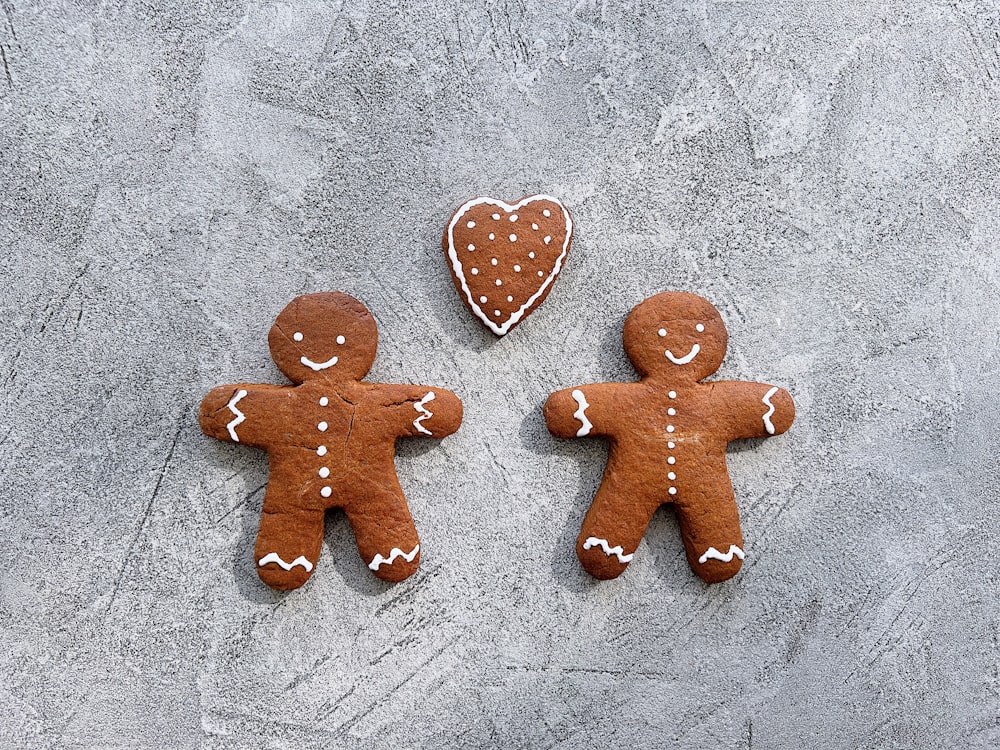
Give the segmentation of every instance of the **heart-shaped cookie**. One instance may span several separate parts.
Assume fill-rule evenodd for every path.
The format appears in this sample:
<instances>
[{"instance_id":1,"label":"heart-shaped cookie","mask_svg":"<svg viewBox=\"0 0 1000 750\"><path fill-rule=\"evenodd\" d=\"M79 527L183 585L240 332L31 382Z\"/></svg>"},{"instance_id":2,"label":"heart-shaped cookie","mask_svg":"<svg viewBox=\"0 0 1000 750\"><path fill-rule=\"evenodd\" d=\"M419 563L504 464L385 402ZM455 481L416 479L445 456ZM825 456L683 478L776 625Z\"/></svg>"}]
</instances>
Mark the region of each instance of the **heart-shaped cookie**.
<instances>
[{"instance_id":1,"label":"heart-shaped cookie","mask_svg":"<svg viewBox=\"0 0 1000 750\"><path fill-rule=\"evenodd\" d=\"M545 299L564 264L572 238L572 220L568 211L558 199L547 195L532 195L512 205L489 197L476 197L462 204L452 217L443 236L443 247L448 259L455 286L471 311L498 336L504 335L519 323Z\"/></svg>"}]
</instances>

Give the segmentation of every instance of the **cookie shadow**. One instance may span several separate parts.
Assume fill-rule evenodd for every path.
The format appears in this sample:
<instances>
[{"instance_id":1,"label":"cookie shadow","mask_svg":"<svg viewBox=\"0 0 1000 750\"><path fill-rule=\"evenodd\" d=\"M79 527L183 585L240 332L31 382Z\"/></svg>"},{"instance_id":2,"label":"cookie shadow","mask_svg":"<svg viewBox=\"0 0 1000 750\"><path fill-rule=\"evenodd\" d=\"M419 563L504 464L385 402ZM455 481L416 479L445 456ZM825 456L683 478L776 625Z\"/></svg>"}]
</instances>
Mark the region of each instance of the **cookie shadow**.
<instances>
[{"instance_id":1,"label":"cookie shadow","mask_svg":"<svg viewBox=\"0 0 1000 750\"><path fill-rule=\"evenodd\" d=\"M358 552L353 530L345 512L337 507L326 511L323 550L320 561L326 563L324 567L329 571L331 566L347 586L356 592L368 596L378 596L391 590L396 584L379 579L371 572Z\"/></svg>"},{"instance_id":2,"label":"cookie shadow","mask_svg":"<svg viewBox=\"0 0 1000 750\"><path fill-rule=\"evenodd\" d=\"M579 465L577 486L573 493L572 510L563 521L549 563L555 585L576 593L585 593L593 590L602 583L588 574L581 565L576 554L576 542L586 512L592 502L603 475L608 455L608 446L605 440L567 440L555 438L547 431L540 406L531 410L522 422L519 431L520 440L527 449L539 455L546 454L570 458ZM567 488L566 494L572 491Z\"/></svg>"}]
</instances>

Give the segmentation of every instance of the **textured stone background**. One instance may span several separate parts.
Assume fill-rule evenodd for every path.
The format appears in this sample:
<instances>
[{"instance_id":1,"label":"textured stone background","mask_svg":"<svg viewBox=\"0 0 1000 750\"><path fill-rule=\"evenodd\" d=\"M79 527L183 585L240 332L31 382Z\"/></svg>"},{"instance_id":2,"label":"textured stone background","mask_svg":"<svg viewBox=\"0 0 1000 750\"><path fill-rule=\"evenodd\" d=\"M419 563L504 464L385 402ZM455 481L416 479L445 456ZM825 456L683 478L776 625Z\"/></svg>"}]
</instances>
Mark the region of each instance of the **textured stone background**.
<instances>
[{"instance_id":1,"label":"textured stone background","mask_svg":"<svg viewBox=\"0 0 1000 750\"><path fill-rule=\"evenodd\" d=\"M1000 361L1000 7L992 0L553 3L180 2L34 3L0 0L0 395L1 743L4 747L435 748L723 747L728 748L986 748L1000 745L1000 545L997 541ZM422 571L401 585L383 585L359 561L345 517L331 512L320 567L305 589L283 596L259 584L250 554L267 473L264 454L201 436L196 405L211 385L240 380L282 383L264 341L274 315L296 293L341 289L365 300L382 327L374 379L447 385L466 399L465 426L445 442L401 442L397 466L424 542ZM595 583L578 566L572 544L607 457L600 441L555 441L545 430L539 406L556 387L634 376L620 346L621 322L634 303L665 288L697 291L716 302L731 328L725 376L773 381L796 394L800 418L785 437L733 446L729 454L750 556L736 580L707 588L687 568L672 512L659 512L627 573L615 582ZM477 192L512 199L543 189L564 198L576 215L575 251L547 303L499 342L462 308L449 279L438 238L453 207Z\"/></svg>"}]
</instances>

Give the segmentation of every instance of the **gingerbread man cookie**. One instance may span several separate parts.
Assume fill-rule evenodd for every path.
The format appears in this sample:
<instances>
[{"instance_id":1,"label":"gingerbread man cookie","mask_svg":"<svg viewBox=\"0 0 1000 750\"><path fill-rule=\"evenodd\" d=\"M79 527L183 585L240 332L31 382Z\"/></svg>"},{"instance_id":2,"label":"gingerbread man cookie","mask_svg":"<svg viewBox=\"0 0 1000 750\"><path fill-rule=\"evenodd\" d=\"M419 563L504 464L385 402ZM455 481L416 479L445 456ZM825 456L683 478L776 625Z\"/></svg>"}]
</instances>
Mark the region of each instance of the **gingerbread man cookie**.
<instances>
[{"instance_id":1,"label":"gingerbread man cookie","mask_svg":"<svg viewBox=\"0 0 1000 750\"><path fill-rule=\"evenodd\" d=\"M557 199L546 195L532 195L512 204L488 197L477 197L465 202L452 216L444 233L442 242L456 288L470 311L498 336L504 336L544 301L563 266L572 241L573 223L567 208Z\"/></svg>"},{"instance_id":2,"label":"gingerbread man cookie","mask_svg":"<svg viewBox=\"0 0 1000 750\"><path fill-rule=\"evenodd\" d=\"M318 560L324 531L324 513L327 508L343 507L353 528L360 556L377 577L390 581L404 580L418 568L420 554L419 539L394 467L395 440L402 436L444 437L458 430L464 409L457 395L439 387L367 383L361 380L373 364L377 347L377 325L368 310L355 298L337 291L298 296L279 314L267 338L276 366L296 385L290 386L239 384L215 387L202 402L198 421L208 436L261 448L270 454L270 474L254 553L259 577L275 589L296 589L309 578Z\"/></svg>"},{"instance_id":3,"label":"gingerbread man cookie","mask_svg":"<svg viewBox=\"0 0 1000 750\"><path fill-rule=\"evenodd\" d=\"M585 569L596 578L609 579L619 576L631 560L655 510L663 503L674 504L690 566L708 583L724 581L739 572L745 555L736 502L726 463L726 446L731 440L768 437L786 432L794 418L794 402L787 391L767 384L739 381L701 382L719 368L726 353L728 334L719 312L708 301L695 294L659 293L636 306L626 319L623 336L626 352L641 377L638 382L590 384L552 393L543 409L549 430L558 437L603 437L610 440L610 453L604 479L584 520L576 551Z\"/></svg>"}]
</instances>

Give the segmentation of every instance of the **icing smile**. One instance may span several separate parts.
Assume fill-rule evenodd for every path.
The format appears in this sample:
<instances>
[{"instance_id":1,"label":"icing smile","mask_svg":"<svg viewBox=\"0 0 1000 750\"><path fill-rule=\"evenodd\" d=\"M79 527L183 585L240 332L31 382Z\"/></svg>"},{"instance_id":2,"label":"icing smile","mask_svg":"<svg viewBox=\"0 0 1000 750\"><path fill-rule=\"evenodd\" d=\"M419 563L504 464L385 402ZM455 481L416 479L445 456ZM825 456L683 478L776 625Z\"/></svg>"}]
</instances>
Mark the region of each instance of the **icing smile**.
<instances>
[{"instance_id":1,"label":"icing smile","mask_svg":"<svg viewBox=\"0 0 1000 750\"><path fill-rule=\"evenodd\" d=\"M666 358L676 365L684 365L690 363L700 351L700 345L696 343L692 347L689 353L682 357L676 357L669 349L665 351Z\"/></svg>"},{"instance_id":2,"label":"icing smile","mask_svg":"<svg viewBox=\"0 0 1000 750\"><path fill-rule=\"evenodd\" d=\"M319 371L330 367L336 364L338 360L338 356L335 356L325 362L317 363L304 356L300 360L301 363L315 371Z\"/></svg>"}]
</instances>

